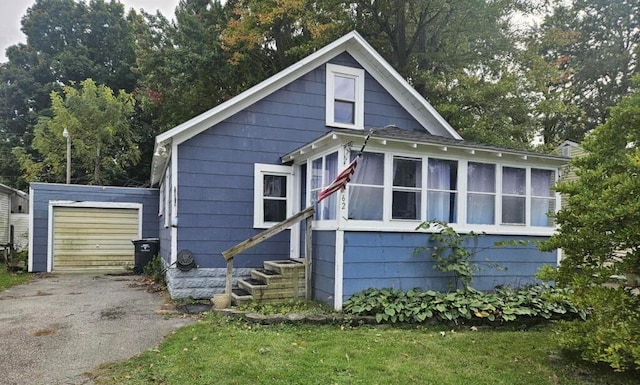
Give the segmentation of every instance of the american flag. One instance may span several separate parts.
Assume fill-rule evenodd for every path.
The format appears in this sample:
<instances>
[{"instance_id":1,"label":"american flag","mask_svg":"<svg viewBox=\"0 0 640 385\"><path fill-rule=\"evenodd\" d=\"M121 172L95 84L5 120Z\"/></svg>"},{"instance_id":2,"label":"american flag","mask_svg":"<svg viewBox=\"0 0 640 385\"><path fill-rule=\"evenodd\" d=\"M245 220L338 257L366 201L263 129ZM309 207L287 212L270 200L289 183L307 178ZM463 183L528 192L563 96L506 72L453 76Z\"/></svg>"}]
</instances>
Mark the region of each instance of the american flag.
<instances>
[{"instance_id":1,"label":"american flag","mask_svg":"<svg viewBox=\"0 0 640 385\"><path fill-rule=\"evenodd\" d=\"M350 180L351 176L354 174L357 164L360 155L358 155L336 178L332 183L319 193L318 199L316 203L320 203L324 199L330 196L335 192L344 188Z\"/></svg>"}]
</instances>

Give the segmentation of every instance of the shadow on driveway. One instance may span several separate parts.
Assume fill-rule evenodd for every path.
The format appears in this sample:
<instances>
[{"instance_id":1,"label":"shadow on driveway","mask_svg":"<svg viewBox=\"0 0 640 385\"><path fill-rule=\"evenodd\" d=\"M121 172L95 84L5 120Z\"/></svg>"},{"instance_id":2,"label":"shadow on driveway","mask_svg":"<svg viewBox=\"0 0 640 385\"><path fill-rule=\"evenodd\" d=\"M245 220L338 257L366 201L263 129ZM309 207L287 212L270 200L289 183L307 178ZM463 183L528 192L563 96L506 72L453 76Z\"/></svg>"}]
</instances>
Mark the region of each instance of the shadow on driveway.
<instances>
[{"instance_id":1,"label":"shadow on driveway","mask_svg":"<svg viewBox=\"0 0 640 385\"><path fill-rule=\"evenodd\" d=\"M194 318L186 318L176 313L160 294L147 292L147 286L139 276L79 275L42 275L25 284L0 292L0 380L1 384L88 384L92 382L85 374L100 364L127 359L159 344L165 336L178 328L194 322Z\"/></svg>"}]
</instances>

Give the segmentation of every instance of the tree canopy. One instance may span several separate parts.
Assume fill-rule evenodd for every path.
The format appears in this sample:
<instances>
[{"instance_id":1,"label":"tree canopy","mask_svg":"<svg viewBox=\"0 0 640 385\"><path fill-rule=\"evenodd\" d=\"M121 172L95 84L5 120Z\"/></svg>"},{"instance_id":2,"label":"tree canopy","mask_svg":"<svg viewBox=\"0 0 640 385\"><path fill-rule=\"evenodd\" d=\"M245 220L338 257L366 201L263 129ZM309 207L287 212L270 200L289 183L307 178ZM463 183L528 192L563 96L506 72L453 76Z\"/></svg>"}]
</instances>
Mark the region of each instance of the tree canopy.
<instances>
[{"instance_id":1,"label":"tree canopy","mask_svg":"<svg viewBox=\"0 0 640 385\"><path fill-rule=\"evenodd\" d=\"M514 29L513 15L526 16L540 11L535 2L516 0L345 1L339 0L228 0L180 0L172 20L161 15L133 11L125 15L123 5L116 0L37 0L21 20L27 42L7 49L8 62L0 64L0 181L22 189L32 174L23 174L12 148L18 147L33 160L40 156L32 139L40 118L53 116L50 93L89 79L118 93L123 89L137 99L130 126L144 163L126 172L130 183L142 185L148 180L148 165L154 136L222 102L283 69L349 31L356 30L438 110L465 139L486 144L548 151L566 139L580 140L584 134L606 120L608 108L630 92L630 78L638 72L638 4L629 1L577 0L570 2L539 2L549 8L540 25L530 29ZM544 146L535 147L532 138L543 138Z\"/></svg>"}]
</instances>

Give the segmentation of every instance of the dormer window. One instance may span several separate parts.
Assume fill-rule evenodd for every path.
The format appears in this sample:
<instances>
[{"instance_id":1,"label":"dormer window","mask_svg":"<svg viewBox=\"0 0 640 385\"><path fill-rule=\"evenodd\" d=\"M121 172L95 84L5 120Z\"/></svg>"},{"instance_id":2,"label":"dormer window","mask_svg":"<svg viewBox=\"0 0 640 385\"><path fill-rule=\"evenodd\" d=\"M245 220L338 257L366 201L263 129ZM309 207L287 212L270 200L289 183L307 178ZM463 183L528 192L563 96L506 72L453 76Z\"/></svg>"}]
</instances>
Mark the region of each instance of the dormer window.
<instances>
[{"instance_id":1,"label":"dormer window","mask_svg":"<svg viewBox=\"0 0 640 385\"><path fill-rule=\"evenodd\" d=\"M362 129L364 124L364 70L360 69L332 64L327 64L326 95L326 122L327 126L346 128L355 128Z\"/></svg>"}]
</instances>

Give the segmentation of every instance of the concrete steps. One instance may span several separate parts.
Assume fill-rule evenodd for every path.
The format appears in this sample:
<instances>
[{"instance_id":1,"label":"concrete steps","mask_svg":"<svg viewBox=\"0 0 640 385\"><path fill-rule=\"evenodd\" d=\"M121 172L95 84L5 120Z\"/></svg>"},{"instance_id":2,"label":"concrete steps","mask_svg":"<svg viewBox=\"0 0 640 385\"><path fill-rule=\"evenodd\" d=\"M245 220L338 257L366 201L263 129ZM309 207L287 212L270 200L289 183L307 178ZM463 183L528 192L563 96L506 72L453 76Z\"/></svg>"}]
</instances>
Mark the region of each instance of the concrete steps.
<instances>
[{"instance_id":1,"label":"concrete steps","mask_svg":"<svg viewBox=\"0 0 640 385\"><path fill-rule=\"evenodd\" d=\"M238 280L238 287L232 291L232 300L236 305L255 300L264 303L273 303L288 299L301 298L305 298L305 267L304 263L294 260L280 260L276 261L267 261L263 263L263 268L251 270L251 278Z\"/></svg>"}]
</instances>

